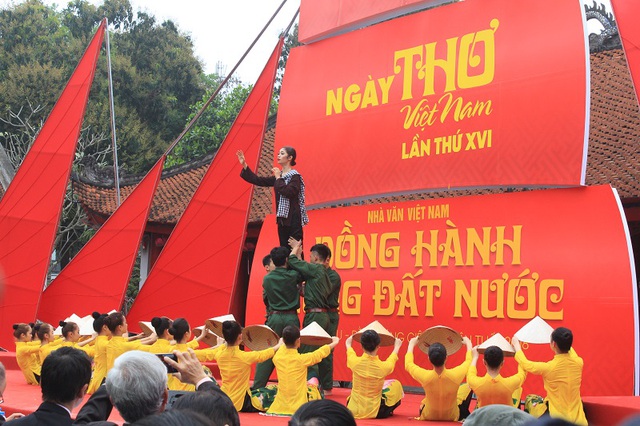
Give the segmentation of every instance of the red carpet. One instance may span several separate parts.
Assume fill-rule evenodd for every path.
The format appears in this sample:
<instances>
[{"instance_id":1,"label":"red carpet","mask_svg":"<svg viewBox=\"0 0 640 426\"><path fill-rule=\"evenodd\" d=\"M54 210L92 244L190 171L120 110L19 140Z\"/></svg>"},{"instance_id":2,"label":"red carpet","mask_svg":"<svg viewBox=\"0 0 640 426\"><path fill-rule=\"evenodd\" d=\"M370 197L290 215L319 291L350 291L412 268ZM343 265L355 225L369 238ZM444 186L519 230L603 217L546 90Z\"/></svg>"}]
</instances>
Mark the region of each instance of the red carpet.
<instances>
[{"instance_id":1,"label":"red carpet","mask_svg":"<svg viewBox=\"0 0 640 426\"><path fill-rule=\"evenodd\" d=\"M7 369L7 388L3 395L5 402L1 405L7 416L15 412L26 414L33 412L41 402L41 396L40 387L27 385L23 375L17 367L14 353L0 353L0 360ZM617 426L626 419L640 414L640 397L626 396L611 396L607 397L583 397L586 414L590 425L601 426ZM417 422L412 419L416 416L423 396L418 394L405 394L402 404L396 410L393 418L382 420L359 420L357 425L380 425L384 423L396 425L439 425L443 426L461 424L457 422ZM288 417L274 417L261 415L257 413L240 413L241 425L247 426L287 425ZM350 390L337 388L329 398L345 404ZM119 424L124 422L115 408L109 420ZM75 408L73 415L77 414L79 408Z\"/></svg>"}]
</instances>

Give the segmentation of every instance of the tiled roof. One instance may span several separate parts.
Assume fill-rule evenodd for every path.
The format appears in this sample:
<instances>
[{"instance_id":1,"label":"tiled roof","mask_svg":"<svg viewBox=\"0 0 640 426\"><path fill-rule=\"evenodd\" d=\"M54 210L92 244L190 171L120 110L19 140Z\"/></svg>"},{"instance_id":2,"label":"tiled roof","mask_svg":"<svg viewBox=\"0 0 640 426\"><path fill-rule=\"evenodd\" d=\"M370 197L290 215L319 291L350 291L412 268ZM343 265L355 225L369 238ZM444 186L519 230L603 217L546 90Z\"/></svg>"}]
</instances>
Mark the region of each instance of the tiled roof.
<instances>
[{"instance_id":1,"label":"tiled roof","mask_svg":"<svg viewBox=\"0 0 640 426\"><path fill-rule=\"evenodd\" d=\"M591 115L586 185L610 184L617 189L622 199L636 199L640 197L640 114L623 51L619 49L591 54ZM155 198L150 218L150 222L171 225L176 222L205 172L207 164L193 163L181 171L168 171L164 173ZM115 208L113 189L101 187L91 183L75 180L74 190L87 210L106 218ZM373 203L503 192L504 189L427 192L368 200L364 203ZM272 209L272 194L269 188L255 187L249 222L260 222ZM275 129L275 121L272 117L264 142L258 174L269 175L272 166ZM133 189L132 185L123 187L122 192L127 195Z\"/></svg>"},{"instance_id":2,"label":"tiled roof","mask_svg":"<svg viewBox=\"0 0 640 426\"><path fill-rule=\"evenodd\" d=\"M161 180L155 194L148 222L162 225L173 225L178 221L207 170L213 156L208 156L200 160L163 171ZM116 195L112 184L107 186L85 178L73 176L73 191L93 220L100 219L105 220L116 208ZM259 187L254 187L249 222L261 222L265 216L271 212L271 192L269 188ZM273 118L264 137L258 174L269 175L272 167L275 129ZM136 184L143 176L132 176L121 187L121 199L124 200L133 190Z\"/></svg>"}]
</instances>

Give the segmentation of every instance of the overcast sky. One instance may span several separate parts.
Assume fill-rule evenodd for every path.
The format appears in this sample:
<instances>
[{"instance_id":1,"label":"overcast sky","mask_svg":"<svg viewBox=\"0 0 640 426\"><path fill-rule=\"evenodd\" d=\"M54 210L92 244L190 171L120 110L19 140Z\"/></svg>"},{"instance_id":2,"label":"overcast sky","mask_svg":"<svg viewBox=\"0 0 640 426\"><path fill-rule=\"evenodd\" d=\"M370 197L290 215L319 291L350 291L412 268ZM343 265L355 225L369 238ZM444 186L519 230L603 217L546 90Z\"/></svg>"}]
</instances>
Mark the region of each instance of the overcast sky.
<instances>
[{"instance_id":1,"label":"overcast sky","mask_svg":"<svg viewBox=\"0 0 640 426\"><path fill-rule=\"evenodd\" d=\"M222 63L221 76L230 72L269 19L284 0L233 0L229 1L215 0L130 0L135 13L139 10L145 11L156 17L158 22L170 19L175 22L180 30L191 35L195 48L196 55L202 60L206 73L216 73L218 63ZM300 0L286 0L283 8L236 72L235 76L247 84L255 83L277 41L279 33L286 28L300 4ZM23 0L0 0L0 6L4 7L9 4L19 3ZM43 0L48 4L66 4L66 0ZM610 11L610 0L596 0L597 3L604 3ZM103 0L88 0L95 5L103 4ZM594 0L580 0L584 3L592 4Z\"/></svg>"}]
</instances>

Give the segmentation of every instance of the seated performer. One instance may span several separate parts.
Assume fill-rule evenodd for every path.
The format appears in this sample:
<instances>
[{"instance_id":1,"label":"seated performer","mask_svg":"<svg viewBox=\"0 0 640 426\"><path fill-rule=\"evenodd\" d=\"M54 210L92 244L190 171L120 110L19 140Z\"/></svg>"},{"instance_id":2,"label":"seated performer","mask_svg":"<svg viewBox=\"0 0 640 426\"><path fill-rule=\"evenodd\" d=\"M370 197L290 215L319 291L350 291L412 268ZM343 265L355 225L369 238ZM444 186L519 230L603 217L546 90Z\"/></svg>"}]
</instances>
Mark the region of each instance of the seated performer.
<instances>
[{"instance_id":1,"label":"seated performer","mask_svg":"<svg viewBox=\"0 0 640 426\"><path fill-rule=\"evenodd\" d=\"M385 361L381 361L377 354L380 344L380 338L376 330L367 330L361 335L360 342L365 353L361 356L357 356L352 346L353 335L349 337L345 343L347 350L347 366L353 373L351 394L347 399L347 407L353 414L356 419L373 418L385 418L391 416L394 410L399 406L404 395L401 383L394 379L385 381L385 377L393 371L398 360L398 353L403 341L396 338L393 352Z\"/></svg>"},{"instance_id":2,"label":"seated performer","mask_svg":"<svg viewBox=\"0 0 640 426\"><path fill-rule=\"evenodd\" d=\"M41 366L39 361L40 345L40 341L31 342L32 336L32 330L30 325L25 323L13 324L13 334L16 346L16 357L17 363L21 370L28 384L34 385L38 385L40 381Z\"/></svg>"},{"instance_id":3,"label":"seated performer","mask_svg":"<svg viewBox=\"0 0 640 426\"><path fill-rule=\"evenodd\" d=\"M548 412L551 417L561 418L579 425L588 425L581 400L580 390L584 361L577 354L572 347L573 337L572 331L564 327L559 327L552 332L550 345L555 354L554 358L548 362L537 362L529 361L522 350L519 340L514 336L512 343L516 351L515 358L525 371L542 376L544 385L547 395L544 399L536 395L528 395L525 400L525 410L535 417L539 417Z\"/></svg>"},{"instance_id":4,"label":"seated performer","mask_svg":"<svg viewBox=\"0 0 640 426\"><path fill-rule=\"evenodd\" d=\"M128 326L125 316L120 312L113 312L105 318L104 323L108 328L112 336L108 343L106 351L107 367L107 373L113 366L115 361L119 356L128 351L133 350L149 351L150 344L154 342L156 338L155 334L147 338L139 340L128 341Z\"/></svg>"},{"instance_id":5,"label":"seated performer","mask_svg":"<svg viewBox=\"0 0 640 426\"><path fill-rule=\"evenodd\" d=\"M101 314L98 312L93 312L92 315L94 319L93 324L93 328L97 335L94 345L94 361L92 378L87 393L90 394L95 393L106 378L107 370L107 349L111 333L105 322L109 314Z\"/></svg>"},{"instance_id":6,"label":"seated performer","mask_svg":"<svg viewBox=\"0 0 640 426\"><path fill-rule=\"evenodd\" d=\"M439 343L435 343L429 346L428 352L429 360L433 366L433 370L423 369L414 363L413 350L419 337L415 337L410 340L405 358L405 369L423 387L425 394L420 410L420 420L432 420L455 421L461 420L468 416L471 393L467 385L460 386L467 374L471 359L471 342L466 336L462 339L467 348L465 361L460 365L452 369L447 369L445 365L447 354L445 347Z\"/></svg>"},{"instance_id":7,"label":"seated performer","mask_svg":"<svg viewBox=\"0 0 640 426\"><path fill-rule=\"evenodd\" d=\"M467 382L476 395L477 399L476 409L488 405L496 404L513 405L517 408L520 403L521 387L526 377L526 372L519 366L517 374L507 377L502 377L500 371L504 363L504 354L502 349L497 346L490 346L485 349L483 362L487 370L487 374L481 377L477 376L477 369L476 365L479 357L477 346L472 349L472 361L467 376ZM517 394L516 400L512 397Z\"/></svg>"},{"instance_id":8,"label":"seated performer","mask_svg":"<svg viewBox=\"0 0 640 426\"><path fill-rule=\"evenodd\" d=\"M192 340L190 340L192 334L190 326L188 322L185 318L178 318L172 322L172 323L167 332L172 335L176 343L172 349L182 352L187 352L189 348L194 349L199 347L199 343L206 335L206 331L203 331L200 336ZM195 391L195 386L191 384L181 382L175 375L169 375L168 382L168 386L169 390ZM201 361L207 357L201 353L210 350L197 350L196 353ZM152 347L148 350L151 351Z\"/></svg>"},{"instance_id":9,"label":"seated performer","mask_svg":"<svg viewBox=\"0 0 640 426\"><path fill-rule=\"evenodd\" d=\"M222 332L227 345L215 355L222 378L221 390L227 394L232 401L237 411L248 412L266 411L268 407L264 407L259 396L261 391L257 389L252 393L249 382L251 371L251 365L273 357L276 350L282 345L280 340L274 347L259 351L245 352L239 347L242 342L242 329L236 321L224 321L222 325Z\"/></svg>"},{"instance_id":10,"label":"seated performer","mask_svg":"<svg viewBox=\"0 0 640 426\"><path fill-rule=\"evenodd\" d=\"M338 344L340 338L333 336L331 344L322 346L315 351L303 354L297 353L300 346L300 331L297 327L289 325L284 328L282 337L285 345L280 347L273 358L279 380L276 397L266 413L285 415L292 415L298 408L309 400L322 398L317 385L307 385L307 367L316 364L322 359L329 355L330 351Z\"/></svg>"}]
</instances>

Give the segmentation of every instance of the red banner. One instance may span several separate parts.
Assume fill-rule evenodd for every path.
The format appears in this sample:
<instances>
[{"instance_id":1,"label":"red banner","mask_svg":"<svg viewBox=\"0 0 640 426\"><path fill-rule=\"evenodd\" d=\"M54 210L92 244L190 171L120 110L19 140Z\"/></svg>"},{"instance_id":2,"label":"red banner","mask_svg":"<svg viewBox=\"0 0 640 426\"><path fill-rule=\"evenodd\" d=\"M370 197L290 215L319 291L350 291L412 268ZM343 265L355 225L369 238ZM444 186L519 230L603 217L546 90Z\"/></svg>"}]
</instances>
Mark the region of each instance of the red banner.
<instances>
[{"instance_id":1,"label":"red banner","mask_svg":"<svg viewBox=\"0 0 640 426\"><path fill-rule=\"evenodd\" d=\"M469 0L399 18L343 35L293 49L287 64L277 121L276 150L289 144L298 150L298 169L305 178L307 205L323 205L375 196L434 189L498 186L576 186L584 183L588 134L588 58L582 9L579 2L534 2L525 8L510 0Z\"/></svg>"},{"instance_id":2,"label":"red banner","mask_svg":"<svg viewBox=\"0 0 640 426\"><path fill-rule=\"evenodd\" d=\"M611 1L619 31L635 89L636 98L640 103L640 28L637 24L637 19L640 14L640 2L636 1L611 0Z\"/></svg>"},{"instance_id":3,"label":"red banner","mask_svg":"<svg viewBox=\"0 0 640 426\"><path fill-rule=\"evenodd\" d=\"M316 0L302 0L300 7L300 21L298 37L299 41L306 44L315 41L386 20L404 14L434 6L447 2L449 0L378 0L374 1L366 0L324 0L320 2Z\"/></svg>"},{"instance_id":4,"label":"red banner","mask_svg":"<svg viewBox=\"0 0 640 426\"><path fill-rule=\"evenodd\" d=\"M538 315L553 327L564 326L574 330L574 348L585 361L581 395L633 395L638 360L634 355L639 334L634 325L638 312L634 302L636 287L627 229L616 193L608 186L582 188L539 191L316 210L311 212L311 222L305 230L306 252L313 243L326 243L333 252L333 267L342 278L339 336L345 338L376 319L397 336L406 340L434 325L446 325L469 337L476 346L497 332L508 338ZM264 323L261 281L264 274L260 259L278 242L274 226L265 226L256 250L247 303L247 324ZM336 349L334 361L335 380L352 380L346 362L344 344ZM525 352L531 360L548 361L554 356L549 345L525 345ZM540 376L528 375L524 392L544 393ZM407 386L417 386L399 362L392 376ZM513 360L506 360L504 374L514 374L517 366ZM452 356L447 365L454 366L463 361L463 351ZM417 363L427 366L428 359L420 352ZM615 363L611 363L612 351L602 351L603 345L615 351ZM385 357L392 349L383 347L381 355ZM407 350L405 342L400 356Z\"/></svg>"}]
</instances>

